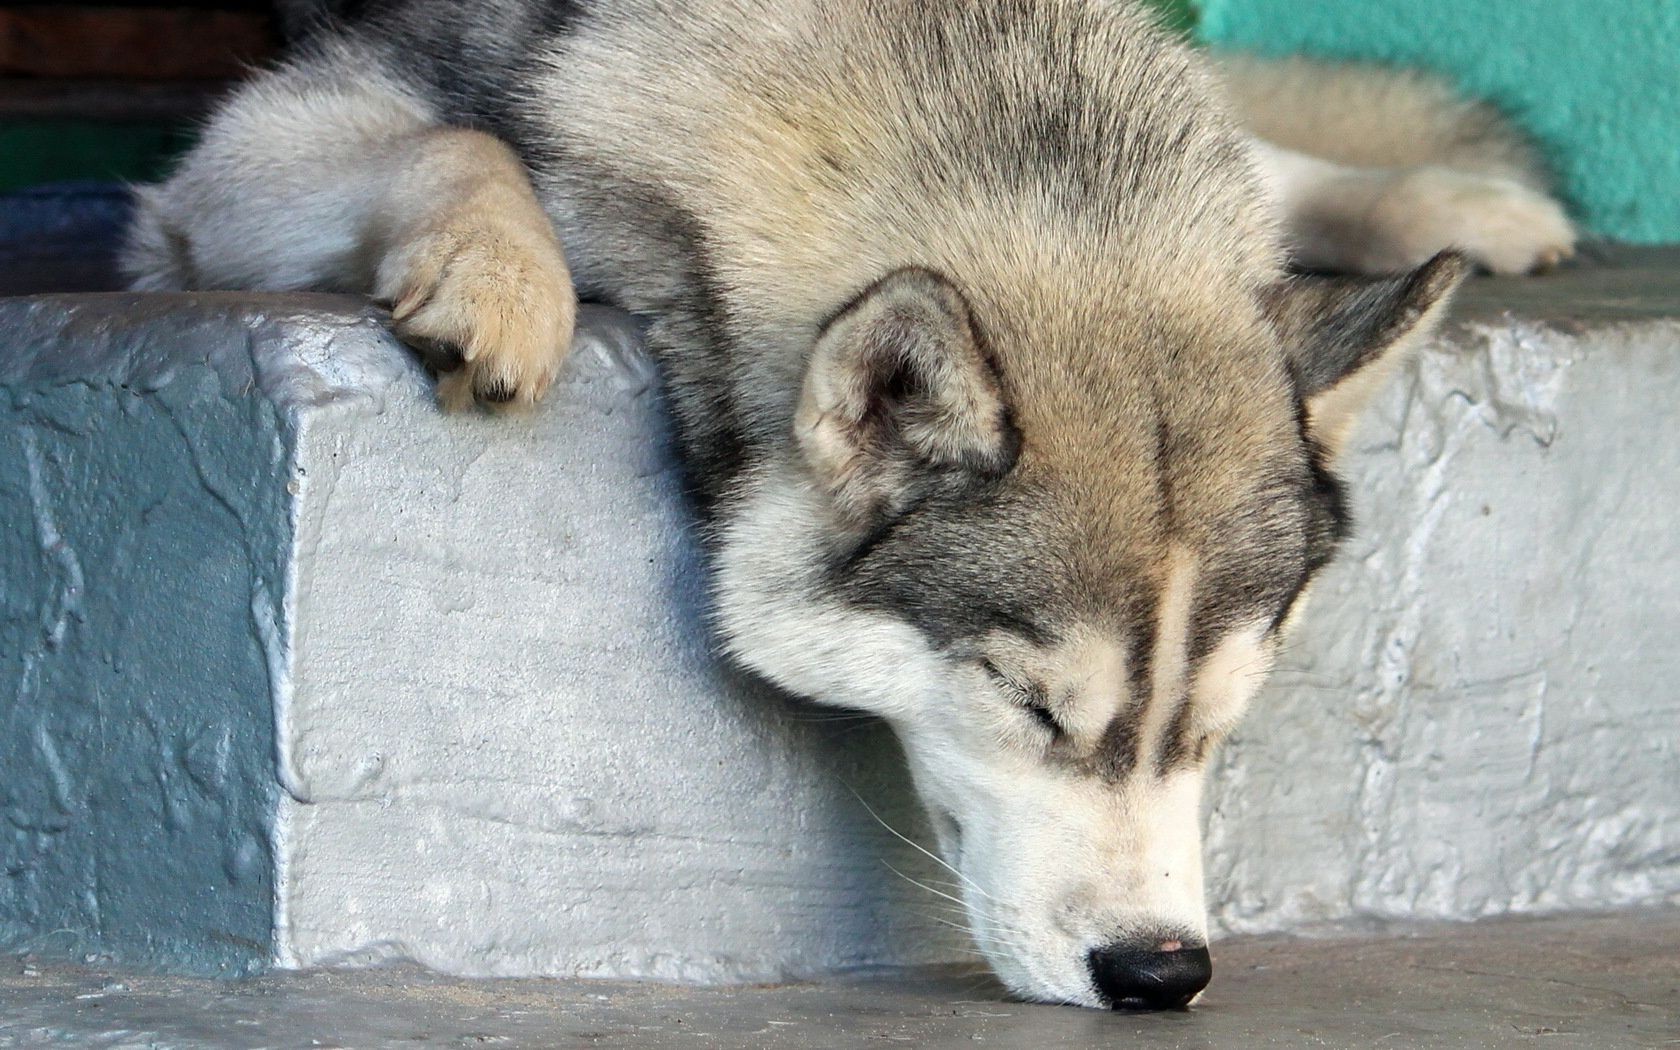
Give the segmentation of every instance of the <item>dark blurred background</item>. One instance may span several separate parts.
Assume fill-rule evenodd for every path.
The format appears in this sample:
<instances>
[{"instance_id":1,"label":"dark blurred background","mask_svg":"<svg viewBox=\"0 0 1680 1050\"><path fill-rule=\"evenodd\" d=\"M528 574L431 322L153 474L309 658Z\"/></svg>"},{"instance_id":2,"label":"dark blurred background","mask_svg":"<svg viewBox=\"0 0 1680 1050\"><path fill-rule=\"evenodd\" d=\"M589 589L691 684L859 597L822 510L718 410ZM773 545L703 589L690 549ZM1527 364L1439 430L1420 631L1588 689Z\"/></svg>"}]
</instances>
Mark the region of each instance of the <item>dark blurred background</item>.
<instances>
[{"instance_id":1,"label":"dark blurred background","mask_svg":"<svg viewBox=\"0 0 1680 1050\"><path fill-rule=\"evenodd\" d=\"M113 254L127 210L125 183L158 179L192 139L198 122L236 79L274 57L281 44L281 21L274 3L260 0L134 0L98 3L22 3L0 0L0 295L45 291L94 290L118 286Z\"/></svg>"},{"instance_id":2,"label":"dark blurred background","mask_svg":"<svg viewBox=\"0 0 1680 1050\"><path fill-rule=\"evenodd\" d=\"M241 72L268 59L280 44L279 22L272 3L261 0L135 0L113 3L17 3L0 0L0 192L63 179L153 179L190 137L193 122Z\"/></svg>"}]
</instances>

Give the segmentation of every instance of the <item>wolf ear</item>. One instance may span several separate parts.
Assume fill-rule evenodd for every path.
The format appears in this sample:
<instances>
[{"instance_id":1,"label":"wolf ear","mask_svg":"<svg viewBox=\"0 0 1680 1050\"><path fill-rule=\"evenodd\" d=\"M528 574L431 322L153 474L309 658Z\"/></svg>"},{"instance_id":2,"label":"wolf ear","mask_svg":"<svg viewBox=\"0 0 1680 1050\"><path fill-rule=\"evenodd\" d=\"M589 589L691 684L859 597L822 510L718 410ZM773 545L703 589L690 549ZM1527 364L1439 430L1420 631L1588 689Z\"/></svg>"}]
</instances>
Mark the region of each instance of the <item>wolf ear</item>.
<instances>
[{"instance_id":1,"label":"wolf ear","mask_svg":"<svg viewBox=\"0 0 1680 1050\"><path fill-rule=\"evenodd\" d=\"M1438 328L1454 293L1468 271L1468 262L1458 253L1444 251L1410 274L1391 278L1297 277L1278 282L1266 295L1264 305L1294 364L1306 403L1309 430L1333 455L1339 452L1358 414L1394 369Z\"/></svg>"},{"instance_id":2,"label":"wolf ear","mask_svg":"<svg viewBox=\"0 0 1680 1050\"><path fill-rule=\"evenodd\" d=\"M841 513L856 522L896 513L908 505L932 471L965 471L982 476L1000 476L1014 464L1019 444L995 370L984 352L964 298L947 280L927 270L909 268L895 271L861 293L823 327L812 352L795 419L798 444L817 483L831 495Z\"/></svg>"}]
</instances>

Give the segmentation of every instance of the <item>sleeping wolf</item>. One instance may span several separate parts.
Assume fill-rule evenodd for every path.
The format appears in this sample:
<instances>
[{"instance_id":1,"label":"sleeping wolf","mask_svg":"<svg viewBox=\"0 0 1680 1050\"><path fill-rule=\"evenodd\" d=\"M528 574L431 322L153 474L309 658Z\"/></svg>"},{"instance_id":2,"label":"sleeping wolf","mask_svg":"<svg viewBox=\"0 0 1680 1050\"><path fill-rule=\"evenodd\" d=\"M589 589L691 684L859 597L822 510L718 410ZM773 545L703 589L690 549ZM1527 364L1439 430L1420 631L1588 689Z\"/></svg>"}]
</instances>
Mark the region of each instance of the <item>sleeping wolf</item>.
<instances>
[{"instance_id":1,"label":"sleeping wolf","mask_svg":"<svg viewBox=\"0 0 1680 1050\"><path fill-rule=\"evenodd\" d=\"M1504 273L1548 265L1571 252L1571 225L1542 190L1524 145L1488 112L1414 78L1338 68L1229 61L1220 73L1119 0L392 0L362 4L324 21L291 60L237 91L169 182L142 190L125 260L137 288L340 289L389 302L394 332L437 364L444 404L534 402L554 380L570 342L577 294L609 300L647 317L709 545L718 637L736 661L801 696L878 713L897 729L944 858L959 875L972 936L1008 987L1028 998L1096 1006L1180 1007L1209 981L1197 807L1208 758L1255 693L1310 584L1349 527L1333 461L1358 408L1406 350L1428 336L1470 262Z\"/></svg>"}]
</instances>

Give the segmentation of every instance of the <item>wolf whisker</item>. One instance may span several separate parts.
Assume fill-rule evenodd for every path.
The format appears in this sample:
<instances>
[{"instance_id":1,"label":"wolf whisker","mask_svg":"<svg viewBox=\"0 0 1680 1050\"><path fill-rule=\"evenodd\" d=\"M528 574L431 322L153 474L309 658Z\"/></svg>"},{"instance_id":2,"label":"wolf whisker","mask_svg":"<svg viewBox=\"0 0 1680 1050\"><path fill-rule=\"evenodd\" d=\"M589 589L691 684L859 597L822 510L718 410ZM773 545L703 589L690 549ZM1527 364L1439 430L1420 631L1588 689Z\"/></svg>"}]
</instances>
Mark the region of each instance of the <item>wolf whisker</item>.
<instances>
[{"instance_id":1,"label":"wolf whisker","mask_svg":"<svg viewBox=\"0 0 1680 1050\"><path fill-rule=\"evenodd\" d=\"M985 899L1001 904L995 897L988 893L970 878L948 862L891 826L875 811L855 788L847 784L848 788L872 818L893 835L955 875L968 887Z\"/></svg>"},{"instance_id":2,"label":"wolf whisker","mask_svg":"<svg viewBox=\"0 0 1680 1050\"><path fill-rule=\"evenodd\" d=\"M883 860L882 864L896 875L915 886L938 897L960 905L965 905L961 899L936 889L905 874Z\"/></svg>"}]
</instances>

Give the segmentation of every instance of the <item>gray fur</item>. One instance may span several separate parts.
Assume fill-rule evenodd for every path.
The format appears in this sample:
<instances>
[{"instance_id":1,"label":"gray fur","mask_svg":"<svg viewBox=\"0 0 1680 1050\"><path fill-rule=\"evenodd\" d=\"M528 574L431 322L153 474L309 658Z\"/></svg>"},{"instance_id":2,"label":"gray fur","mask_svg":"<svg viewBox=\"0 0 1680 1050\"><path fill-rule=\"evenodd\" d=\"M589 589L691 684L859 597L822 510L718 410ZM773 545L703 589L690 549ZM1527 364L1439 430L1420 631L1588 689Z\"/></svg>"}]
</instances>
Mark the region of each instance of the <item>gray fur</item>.
<instances>
[{"instance_id":1,"label":"gray fur","mask_svg":"<svg viewBox=\"0 0 1680 1050\"><path fill-rule=\"evenodd\" d=\"M1463 269L1449 257L1405 281L1335 281L1286 275L1286 244L1347 255L1335 232L1386 178L1255 145L1225 113L1211 72L1130 5L1099 0L739 0L574 2L390 0L343 7L312 30L297 57L231 98L174 179L144 191L126 259L139 287L340 287L390 299L397 334L459 368L440 384L445 403L534 401L556 372L569 340L575 287L647 315L715 560L719 640L737 661L796 693L878 712L894 722L987 956L1021 995L1092 1004L1115 1001L1111 960L1202 936L1195 797L1208 752L1233 725L1311 579L1345 530L1346 516L1329 464L1358 405L1405 347L1428 335ZM1387 263L1441 250L1398 211L1393 229L1359 230ZM1471 256L1531 261L1552 242L1477 247ZM1532 199L1477 182L1518 212Z\"/></svg>"}]
</instances>

